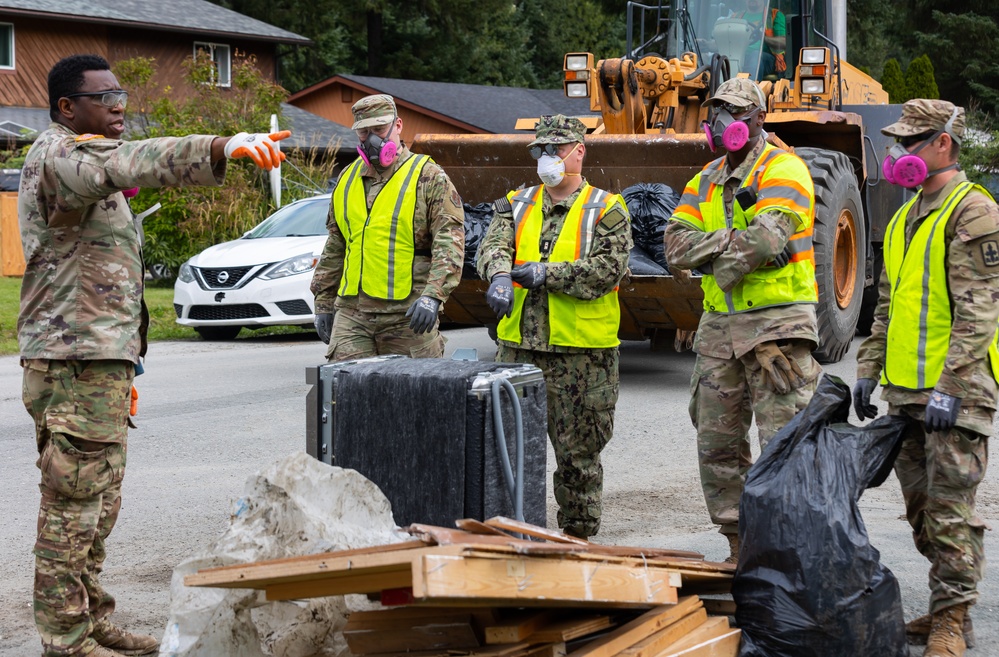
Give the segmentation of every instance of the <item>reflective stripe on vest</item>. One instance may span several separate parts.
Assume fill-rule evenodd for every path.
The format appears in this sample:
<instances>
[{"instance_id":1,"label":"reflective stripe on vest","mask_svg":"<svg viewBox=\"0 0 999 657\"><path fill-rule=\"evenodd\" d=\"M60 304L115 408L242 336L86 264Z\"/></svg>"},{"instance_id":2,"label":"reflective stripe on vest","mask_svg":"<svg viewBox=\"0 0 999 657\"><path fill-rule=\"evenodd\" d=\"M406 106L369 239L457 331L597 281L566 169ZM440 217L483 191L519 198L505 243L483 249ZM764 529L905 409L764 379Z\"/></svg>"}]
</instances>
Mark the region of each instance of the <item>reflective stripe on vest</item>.
<instances>
[{"instance_id":1,"label":"reflective stripe on vest","mask_svg":"<svg viewBox=\"0 0 999 657\"><path fill-rule=\"evenodd\" d=\"M745 230L757 214L774 210L798 216L802 224L790 238L787 246L792 258L783 269L764 265L749 273L729 292L724 292L717 284L714 275L704 275L701 280L704 297L703 307L706 312L732 314L766 307L802 303L816 303L818 298L813 241L814 217L814 186L806 165L799 158L767 143L741 187L753 188L757 193L757 202L744 210L737 201L733 203L733 215L731 219L726 216L722 186L711 183L708 174L719 172L724 166L724 156L710 163L688 183L671 220L680 221L699 231L708 232L726 229Z\"/></svg>"},{"instance_id":2,"label":"reflective stripe on vest","mask_svg":"<svg viewBox=\"0 0 999 657\"><path fill-rule=\"evenodd\" d=\"M881 379L881 384L915 390L931 389L936 385L943 371L949 349L952 319L946 267L947 248L946 227L958 204L974 188L992 198L984 188L969 182L963 182L954 189L939 209L930 214L918 228L907 247L905 241L906 219L910 210L922 195L918 193L895 214L888 226L884 246L884 262L891 289L888 319L885 365ZM999 326L988 350L993 377L999 382Z\"/></svg>"},{"instance_id":3,"label":"reflective stripe on vest","mask_svg":"<svg viewBox=\"0 0 999 657\"><path fill-rule=\"evenodd\" d=\"M549 320L549 345L595 348L615 347L619 344L620 309L616 287L612 292L593 300L583 300L558 292L547 292ZM546 262L570 262L586 257L592 249L596 227L605 212L616 202L624 203L619 195L614 195L585 184L569 211ZM515 228L515 264L542 260L540 240L544 220L542 205L543 185L507 195L512 205ZM499 339L522 344L521 323L525 301L529 291L514 283L514 304L510 316L501 318L497 330Z\"/></svg>"},{"instance_id":4,"label":"reflective stripe on vest","mask_svg":"<svg viewBox=\"0 0 999 657\"><path fill-rule=\"evenodd\" d=\"M402 300L409 296L413 287L414 229L413 223L416 205L417 182L424 166L431 161L427 155L413 155L396 170L378 193L369 212L363 183L360 179L360 172L364 164L359 158L341 175L333 194L332 202L336 212L336 220L346 243L343 272L338 292L339 296L357 296L360 291L373 298L389 300Z\"/></svg>"}]
</instances>

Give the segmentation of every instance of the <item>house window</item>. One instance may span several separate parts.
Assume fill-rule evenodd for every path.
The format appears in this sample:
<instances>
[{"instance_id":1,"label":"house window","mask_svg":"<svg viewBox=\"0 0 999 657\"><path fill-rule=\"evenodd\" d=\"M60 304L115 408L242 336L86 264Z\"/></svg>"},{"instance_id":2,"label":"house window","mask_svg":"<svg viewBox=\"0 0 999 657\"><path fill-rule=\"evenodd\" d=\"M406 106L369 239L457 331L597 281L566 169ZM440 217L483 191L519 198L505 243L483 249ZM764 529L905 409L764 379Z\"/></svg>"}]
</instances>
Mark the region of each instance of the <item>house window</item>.
<instances>
[{"instance_id":1,"label":"house window","mask_svg":"<svg viewBox=\"0 0 999 657\"><path fill-rule=\"evenodd\" d=\"M15 64L14 53L14 25L7 23L0 23L0 69L13 69Z\"/></svg>"},{"instance_id":2,"label":"house window","mask_svg":"<svg viewBox=\"0 0 999 657\"><path fill-rule=\"evenodd\" d=\"M201 42L195 42L194 47L196 56L200 53L207 53L215 64L215 84L224 87L229 87L231 83L231 54L230 45Z\"/></svg>"}]
</instances>

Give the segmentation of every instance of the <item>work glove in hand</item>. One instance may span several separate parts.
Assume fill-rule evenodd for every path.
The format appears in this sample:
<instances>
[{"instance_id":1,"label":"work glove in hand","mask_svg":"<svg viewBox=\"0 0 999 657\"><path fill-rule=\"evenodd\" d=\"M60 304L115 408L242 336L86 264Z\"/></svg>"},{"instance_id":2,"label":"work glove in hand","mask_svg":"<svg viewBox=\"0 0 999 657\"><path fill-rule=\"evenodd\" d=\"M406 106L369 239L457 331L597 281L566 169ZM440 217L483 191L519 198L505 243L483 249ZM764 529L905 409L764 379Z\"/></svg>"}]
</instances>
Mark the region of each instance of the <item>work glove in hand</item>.
<instances>
[{"instance_id":1,"label":"work glove in hand","mask_svg":"<svg viewBox=\"0 0 999 657\"><path fill-rule=\"evenodd\" d=\"M492 280L486 295L487 305L495 312L497 317L509 316L511 314L514 300L512 279L510 275L505 273L501 273L493 276Z\"/></svg>"},{"instance_id":2,"label":"work glove in hand","mask_svg":"<svg viewBox=\"0 0 999 657\"><path fill-rule=\"evenodd\" d=\"M439 307L442 303L438 300L427 296L422 296L415 301L407 311L406 316L411 318L410 327L415 333L420 334L429 332L434 326L437 319Z\"/></svg>"},{"instance_id":3,"label":"work glove in hand","mask_svg":"<svg viewBox=\"0 0 999 657\"><path fill-rule=\"evenodd\" d=\"M290 136L291 131L285 130L270 134L241 132L230 138L224 149L225 156L230 159L249 157L260 168L268 171L280 165L286 156L280 150L277 142Z\"/></svg>"},{"instance_id":4,"label":"work glove in hand","mask_svg":"<svg viewBox=\"0 0 999 657\"><path fill-rule=\"evenodd\" d=\"M316 313L314 320L314 324L318 335L323 343L329 344L331 337L334 313Z\"/></svg>"},{"instance_id":5,"label":"work glove in hand","mask_svg":"<svg viewBox=\"0 0 999 657\"><path fill-rule=\"evenodd\" d=\"M789 346L781 347L775 342L765 342L756 346L754 351L757 359L763 369L768 385L772 391L781 395L786 394L805 385L805 379L802 371L795 360L787 357L786 352L790 351Z\"/></svg>"},{"instance_id":6,"label":"work glove in hand","mask_svg":"<svg viewBox=\"0 0 999 657\"><path fill-rule=\"evenodd\" d=\"M862 378L858 380L853 389L853 403L855 412L859 420L872 419L876 417L878 413L877 407L871 403L871 395L877 385L877 380L869 378Z\"/></svg>"},{"instance_id":7,"label":"work glove in hand","mask_svg":"<svg viewBox=\"0 0 999 657\"><path fill-rule=\"evenodd\" d=\"M927 430L933 432L941 432L948 431L955 426L961 404L961 399L933 390L925 411L924 422Z\"/></svg>"},{"instance_id":8,"label":"work glove in hand","mask_svg":"<svg viewBox=\"0 0 999 657\"><path fill-rule=\"evenodd\" d=\"M786 266L790 261L791 257L790 251L788 246L786 246L781 253L774 257L773 262L774 267L778 268L782 268Z\"/></svg>"},{"instance_id":9,"label":"work glove in hand","mask_svg":"<svg viewBox=\"0 0 999 657\"><path fill-rule=\"evenodd\" d=\"M545 263L537 262L526 262L513 268L510 274L512 279L523 287L529 289L534 289L544 285L546 277L546 267Z\"/></svg>"}]
</instances>

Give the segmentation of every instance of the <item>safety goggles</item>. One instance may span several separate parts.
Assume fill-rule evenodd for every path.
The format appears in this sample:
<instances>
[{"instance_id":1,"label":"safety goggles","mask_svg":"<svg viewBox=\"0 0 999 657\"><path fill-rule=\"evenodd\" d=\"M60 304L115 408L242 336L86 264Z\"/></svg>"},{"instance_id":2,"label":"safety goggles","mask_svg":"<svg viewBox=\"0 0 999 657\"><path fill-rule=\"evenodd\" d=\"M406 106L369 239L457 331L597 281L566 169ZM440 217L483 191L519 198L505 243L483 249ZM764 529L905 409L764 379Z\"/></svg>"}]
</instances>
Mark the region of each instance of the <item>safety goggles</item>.
<instances>
[{"instance_id":1,"label":"safety goggles","mask_svg":"<svg viewBox=\"0 0 999 657\"><path fill-rule=\"evenodd\" d=\"M936 136L937 132L926 132L920 134L900 137L896 137L896 142L900 144L907 149L915 145L930 139Z\"/></svg>"},{"instance_id":2,"label":"safety goggles","mask_svg":"<svg viewBox=\"0 0 999 657\"><path fill-rule=\"evenodd\" d=\"M124 109L127 105L128 92L123 90L116 90L112 91L90 92L82 92L66 95L65 98L88 97L92 97L102 106L112 109L120 105Z\"/></svg>"},{"instance_id":3,"label":"safety goggles","mask_svg":"<svg viewBox=\"0 0 999 657\"><path fill-rule=\"evenodd\" d=\"M558 151L562 144L554 144L548 143L546 144L536 145L529 147L529 153L533 159L538 160L544 154L553 157L558 157Z\"/></svg>"}]
</instances>

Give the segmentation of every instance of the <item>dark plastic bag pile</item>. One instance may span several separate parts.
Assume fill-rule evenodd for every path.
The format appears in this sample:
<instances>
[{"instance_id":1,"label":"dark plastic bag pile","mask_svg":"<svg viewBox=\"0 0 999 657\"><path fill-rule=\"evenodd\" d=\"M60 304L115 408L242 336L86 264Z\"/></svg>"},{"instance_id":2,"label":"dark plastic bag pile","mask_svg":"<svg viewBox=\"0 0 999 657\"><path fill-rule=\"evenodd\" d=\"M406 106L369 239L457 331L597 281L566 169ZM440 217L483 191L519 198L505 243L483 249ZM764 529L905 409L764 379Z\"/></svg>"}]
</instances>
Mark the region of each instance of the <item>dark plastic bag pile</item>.
<instances>
[{"instance_id":1,"label":"dark plastic bag pile","mask_svg":"<svg viewBox=\"0 0 999 657\"><path fill-rule=\"evenodd\" d=\"M908 657L899 585L891 571L879 562L879 553L870 543L857 503L865 489L879 486L887 478L899 450L906 420L896 417L882 417L861 428L846 423L851 401L850 389L842 380L827 375L822 378L810 404L771 440L763 454L749 471L740 506L740 563L731 589L737 606L736 620L743 633L740 657L850 657L855 656Z\"/></svg>"},{"instance_id":2,"label":"dark plastic bag pile","mask_svg":"<svg viewBox=\"0 0 999 657\"><path fill-rule=\"evenodd\" d=\"M474 206L468 203L464 203L465 248L463 261L462 278L479 279L475 266L478 248L487 231L494 213L493 203L481 203Z\"/></svg>"},{"instance_id":3,"label":"dark plastic bag pile","mask_svg":"<svg viewBox=\"0 0 999 657\"><path fill-rule=\"evenodd\" d=\"M679 195L670 187L662 183L638 183L625 189L622 194L630 214L635 245L647 254L656 263L664 268L668 267L665 259L663 237L666 226L679 201Z\"/></svg>"}]
</instances>

